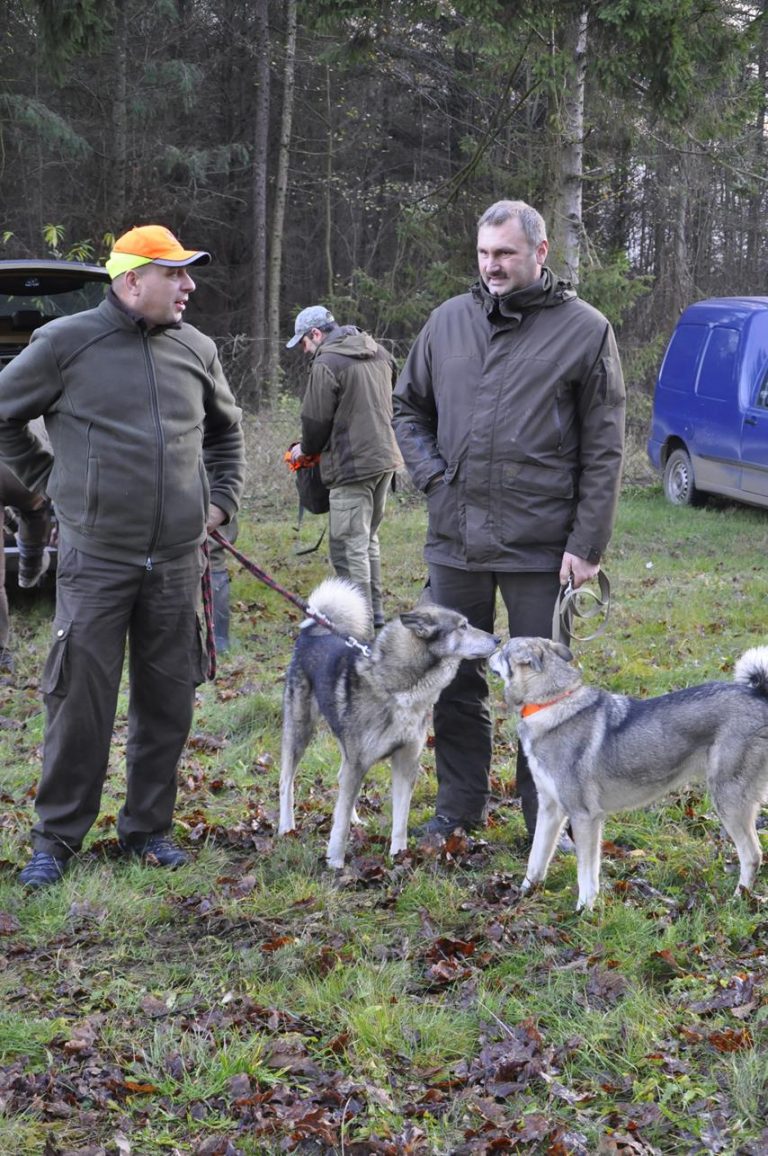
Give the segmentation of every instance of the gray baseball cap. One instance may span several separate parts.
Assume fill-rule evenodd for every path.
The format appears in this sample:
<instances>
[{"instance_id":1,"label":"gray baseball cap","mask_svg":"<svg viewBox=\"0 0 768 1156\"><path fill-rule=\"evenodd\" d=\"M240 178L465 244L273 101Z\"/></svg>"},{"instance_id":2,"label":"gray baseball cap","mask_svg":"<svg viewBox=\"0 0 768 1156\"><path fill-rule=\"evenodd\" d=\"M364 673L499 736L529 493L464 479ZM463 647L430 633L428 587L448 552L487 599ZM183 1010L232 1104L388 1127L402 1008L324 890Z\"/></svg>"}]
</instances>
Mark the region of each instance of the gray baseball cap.
<instances>
[{"instance_id":1,"label":"gray baseball cap","mask_svg":"<svg viewBox=\"0 0 768 1156\"><path fill-rule=\"evenodd\" d=\"M325 306L315 305L306 308L300 312L296 318L294 336L286 344L286 348L291 348L297 345L312 328L322 329L330 325L335 325L335 320L332 314Z\"/></svg>"}]
</instances>

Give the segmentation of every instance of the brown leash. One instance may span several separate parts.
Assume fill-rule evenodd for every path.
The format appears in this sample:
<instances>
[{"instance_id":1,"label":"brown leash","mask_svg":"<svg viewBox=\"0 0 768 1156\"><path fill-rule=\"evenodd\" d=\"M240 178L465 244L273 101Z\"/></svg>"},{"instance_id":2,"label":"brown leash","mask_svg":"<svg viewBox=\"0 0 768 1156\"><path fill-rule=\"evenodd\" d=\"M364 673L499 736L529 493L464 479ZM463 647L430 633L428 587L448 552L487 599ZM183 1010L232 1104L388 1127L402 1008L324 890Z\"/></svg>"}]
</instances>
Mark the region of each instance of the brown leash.
<instances>
[{"instance_id":1,"label":"brown leash","mask_svg":"<svg viewBox=\"0 0 768 1156\"><path fill-rule=\"evenodd\" d=\"M243 554L217 530L213 530L210 536L227 551L251 574L301 610L303 614L312 619L339 637L343 638L348 646L359 650L367 658L371 653L368 645L337 629L328 617L314 608L305 600L287 590L261 568Z\"/></svg>"}]
</instances>

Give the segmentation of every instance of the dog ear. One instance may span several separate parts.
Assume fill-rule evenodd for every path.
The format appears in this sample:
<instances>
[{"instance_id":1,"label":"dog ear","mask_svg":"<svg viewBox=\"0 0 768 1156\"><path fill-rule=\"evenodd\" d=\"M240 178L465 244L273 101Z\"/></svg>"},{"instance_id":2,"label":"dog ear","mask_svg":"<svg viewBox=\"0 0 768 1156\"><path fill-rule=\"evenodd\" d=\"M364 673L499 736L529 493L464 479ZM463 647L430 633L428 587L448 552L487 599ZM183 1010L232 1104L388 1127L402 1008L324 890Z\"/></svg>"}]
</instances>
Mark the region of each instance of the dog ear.
<instances>
[{"instance_id":1,"label":"dog ear","mask_svg":"<svg viewBox=\"0 0 768 1156\"><path fill-rule=\"evenodd\" d=\"M565 645L559 642L549 641L548 645L555 654L567 662L571 662L574 660L574 656L570 649Z\"/></svg>"},{"instance_id":2,"label":"dog ear","mask_svg":"<svg viewBox=\"0 0 768 1156\"><path fill-rule=\"evenodd\" d=\"M422 639L427 640L431 638L436 634L437 630L433 617L427 612L422 611L417 608L411 611L402 613L399 616L401 623L418 637Z\"/></svg>"}]
</instances>

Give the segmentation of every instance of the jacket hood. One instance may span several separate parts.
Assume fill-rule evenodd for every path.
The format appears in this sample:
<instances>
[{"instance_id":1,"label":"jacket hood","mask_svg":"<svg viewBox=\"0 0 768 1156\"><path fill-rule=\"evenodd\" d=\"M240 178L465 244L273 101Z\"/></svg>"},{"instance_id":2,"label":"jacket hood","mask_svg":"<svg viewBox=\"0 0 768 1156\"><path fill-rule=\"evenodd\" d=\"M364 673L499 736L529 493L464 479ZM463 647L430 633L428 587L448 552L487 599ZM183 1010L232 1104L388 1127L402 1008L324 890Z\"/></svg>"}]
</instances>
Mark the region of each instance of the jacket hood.
<instances>
[{"instance_id":1,"label":"jacket hood","mask_svg":"<svg viewBox=\"0 0 768 1156\"><path fill-rule=\"evenodd\" d=\"M315 356L324 351L331 351L335 354L351 358L366 359L376 356L378 345L371 336L351 326L345 326L331 332L322 343L316 352Z\"/></svg>"},{"instance_id":2,"label":"jacket hood","mask_svg":"<svg viewBox=\"0 0 768 1156\"><path fill-rule=\"evenodd\" d=\"M555 307L576 298L577 294L570 282L555 278L550 268L545 266L539 279L530 285L512 292L503 297L497 297L491 294L482 280L478 280L470 289L476 301L481 304L491 322L499 323L505 320L521 320L523 315L529 311Z\"/></svg>"}]
</instances>

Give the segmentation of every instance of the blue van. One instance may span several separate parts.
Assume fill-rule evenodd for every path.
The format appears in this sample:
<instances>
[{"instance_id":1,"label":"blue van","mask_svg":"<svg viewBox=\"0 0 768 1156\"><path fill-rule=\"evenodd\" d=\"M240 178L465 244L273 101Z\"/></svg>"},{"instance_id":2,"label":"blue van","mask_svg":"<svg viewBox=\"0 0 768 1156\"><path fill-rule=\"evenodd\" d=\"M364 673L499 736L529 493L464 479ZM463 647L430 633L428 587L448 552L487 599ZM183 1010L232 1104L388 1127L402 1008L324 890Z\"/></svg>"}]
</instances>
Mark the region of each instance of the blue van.
<instances>
[{"instance_id":1,"label":"blue van","mask_svg":"<svg viewBox=\"0 0 768 1156\"><path fill-rule=\"evenodd\" d=\"M652 465L662 473L665 496L675 505L696 505L712 493L750 504L768 507L768 296L704 299L688 307L682 314L666 350L655 389L651 432L647 448Z\"/></svg>"}]
</instances>

